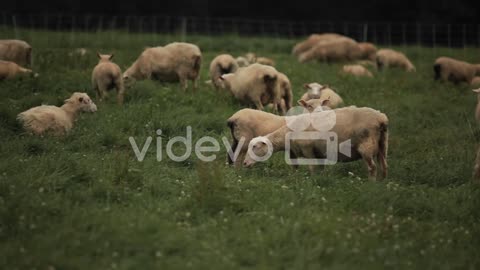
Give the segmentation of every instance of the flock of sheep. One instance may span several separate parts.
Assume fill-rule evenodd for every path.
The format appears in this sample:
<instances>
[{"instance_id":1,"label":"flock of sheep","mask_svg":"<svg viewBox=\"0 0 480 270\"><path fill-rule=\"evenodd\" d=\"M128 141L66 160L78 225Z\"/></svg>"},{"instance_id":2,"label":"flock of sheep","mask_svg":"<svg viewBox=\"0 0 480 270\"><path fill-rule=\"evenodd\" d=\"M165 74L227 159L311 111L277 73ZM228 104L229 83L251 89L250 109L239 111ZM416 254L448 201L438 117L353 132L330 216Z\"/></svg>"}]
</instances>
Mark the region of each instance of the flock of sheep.
<instances>
[{"instance_id":1,"label":"flock of sheep","mask_svg":"<svg viewBox=\"0 0 480 270\"><path fill-rule=\"evenodd\" d=\"M236 58L228 54L222 54L215 57L209 65L210 83L217 91L226 91L246 107L232 115L227 121L233 140L231 151L239 154L233 158L229 155L229 163L238 167L243 166L248 167L256 163L252 156L264 156L267 152L270 143L274 151L285 151L285 134L292 130L286 121L304 121L307 113L294 116L284 116L293 105L292 87L287 75L278 71L273 60L250 53ZM385 114L371 108L345 107L342 98L331 88L316 82L305 82L304 87L307 91L297 103L313 114L319 113L319 108L333 110L336 116L336 123L331 127L340 140L351 140L351 155L346 156L339 152L337 161L344 162L362 159L366 165L371 179L377 177L377 163L382 171L381 178L387 177L388 119ZM120 67L112 62L113 55L98 54L99 60L92 73L92 85L98 101L102 101L109 90L116 89L118 105L123 103L126 86L137 80L153 79L161 81L180 82L184 89L188 89L188 81L192 81L194 90L198 85L198 80L202 63L202 54L198 46L188 43L175 42L161 47L147 47L127 70L122 73ZM410 72L415 72L415 67L403 53L389 49L377 49L372 43L358 42L348 37L332 33L312 34L305 40L295 45L291 53L302 63L310 61L341 62L350 62L338 72L345 75L374 77L369 68L381 69L394 67ZM61 107L41 105L18 114L18 119L29 133L40 135L47 133L62 135L68 132L73 126L76 115L82 111L94 112L98 108L87 94L75 92ZM0 40L0 80L13 78L21 74L32 73L26 66L31 65L32 47L22 40ZM446 57L439 57L433 64L434 78L457 83L480 84L480 66ZM302 158L325 158L327 154L324 140L294 140L289 150L291 157ZM478 150L474 176L480 179L480 149ZM480 101L475 114L480 121ZM309 132L315 130L311 125L304 129ZM273 113L262 111L268 106Z\"/></svg>"}]
</instances>

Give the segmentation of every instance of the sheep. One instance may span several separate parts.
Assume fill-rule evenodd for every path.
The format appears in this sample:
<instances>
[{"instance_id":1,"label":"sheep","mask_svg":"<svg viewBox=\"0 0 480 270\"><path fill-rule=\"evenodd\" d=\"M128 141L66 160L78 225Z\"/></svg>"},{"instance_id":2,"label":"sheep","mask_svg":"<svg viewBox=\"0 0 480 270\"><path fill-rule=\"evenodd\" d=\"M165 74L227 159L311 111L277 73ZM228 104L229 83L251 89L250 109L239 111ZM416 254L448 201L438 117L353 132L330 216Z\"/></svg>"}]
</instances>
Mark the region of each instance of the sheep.
<instances>
[{"instance_id":1,"label":"sheep","mask_svg":"<svg viewBox=\"0 0 480 270\"><path fill-rule=\"evenodd\" d=\"M280 104L277 104L277 108L276 110L281 112L281 114L285 115L292 107L292 105L293 95L290 81L286 75L284 73L278 72L278 87L280 95Z\"/></svg>"},{"instance_id":2,"label":"sheep","mask_svg":"<svg viewBox=\"0 0 480 270\"><path fill-rule=\"evenodd\" d=\"M257 58L256 54L252 52L249 52L245 54L245 57L250 64L255 63L256 63Z\"/></svg>"},{"instance_id":3,"label":"sheep","mask_svg":"<svg viewBox=\"0 0 480 270\"><path fill-rule=\"evenodd\" d=\"M277 82L278 72L274 67L254 63L247 67L239 68L235 73L225 74L220 77L224 82L224 87L229 90L234 96L237 99L242 103L246 105L252 105L259 110L263 110L265 105L272 103L274 104L274 112L276 112L280 102L280 90Z\"/></svg>"},{"instance_id":4,"label":"sheep","mask_svg":"<svg viewBox=\"0 0 480 270\"><path fill-rule=\"evenodd\" d=\"M20 40L0 40L0 60L10 61L15 63L21 66L25 66L32 67L32 48L27 42Z\"/></svg>"},{"instance_id":5,"label":"sheep","mask_svg":"<svg viewBox=\"0 0 480 270\"><path fill-rule=\"evenodd\" d=\"M322 108L326 106L326 109L331 109L330 104L330 96L326 97L324 97L316 99L311 99L307 101L301 100L298 101L298 104L305 108L305 109L311 113L315 111L318 107L322 107Z\"/></svg>"},{"instance_id":6,"label":"sheep","mask_svg":"<svg viewBox=\"0 0 480 270\"><path fill-rule=\"evenodd\" d=\"M480 65L476 65L466 62L447 57L440 57L435 60L433 67L434 73L434 79L437 80L441 79L445 81L451 81L457 84L461 82L465 82L471 84L475 75L480 75Z\"/></svg>"},{"instance_id":7,"label":"sheep","mask_svg":"<svg viewBox=\"0 0 480 270\"><path fill-rule=\"evenodd\" d=\"M250 52L246 54L245 55L244 60L245 58L248 63L247 65L251 64L256 63L264 65L275 66L275 64L274 60L271 59L266 57L257 57L255 53Z\"/></svg>"},{"instance_id":8,"label":"sheep","mask_svg":"<svg viewBox=\"0 0 480 270\"><path fill-rule=\"evenodd\" d=\"M114 55L100 54L97 51L97 56L100 60L93 70L92 75L92 86L96 93L96 97L101 101L104 99L107 94L108 90L115 88L117 92L117 101L119 105L123 105L124 95L125 89L121 70L119 66L111 61Z\"/></svg>"},{"instance_id":9,"label":"sheep","mask_svg":"<svg viewBox=\"0 0 480 270\"><path fill-rule=\"evenodd\" d=\"M472 79L471 84L473 86L480 86L480 76L477 76Z\"/></svg>"},{"instance_id":10,"label":"sheep","mask_svg":"<svg viewBox=\"0 0 480 270\"><path fill-rule=\"evenodd\" d=\"M388 120L387 116L379 111L365 107L359 108L353 106L338 109L295 116L292 120L286 120L287 124L272 132L265 136L258 136L250 141L246 157L243 163L244 167L251 167L256 161L253 156L254 153L257 157L265 157L270 150L274 153L280 151L291 151L290 157L299 158L315 159L328 157L326 140L312 139L290 140L290 146L288 150L286 147L286 134L292 132L298 132L291 129L306 126L307 128L302 133L327 131L314 128L320 125L326 129L330 127L328 131L336 134L338 142L343 142L351 139L351 149L347 149L343 146L337 147L338 158L329 162L348 162L363 159L368 167L369 178L375 178L377 175L377 166L374 160L376 158L382 171L382 178L387 177L388 125ZM309 165L310 172L314 172L314 165ZM349 150L351 150L350 155L344 155ZM294 160L291 160L293 164L296 164ZM270 144L272 149L268 148Z\"/></svg>"},{"instance_id":11,"label":"sheep","mask_svg":"<svg viewBox=\"0 0 480 270\"><path fill-rule=\"evenodd\" d=\"M346 75L350 74L356 77L368 77L372 78L373 76L373 74L367 69L364 66L360 65L344 65L341 70L340 73Z\"/></svg>"},{"instance_id":12,"label":"sheep","mask_svg":"<svg viewBox=\"0 0 480 270\"><path fill-rule=\"evenodd\" d=\"M49 132L56 136L66 135L72 128L77 114L82 111L89 112L93 112L97 111L97 107L86 93L75 92L69 99L65 100L65 104L61 107L44 105L38 106L18 114L17 119L23 126L27 132L37 135L42 135Z\"/></svg>"},{"instance_id":13,"label":"sheep","mask_svg":"<svg viewBox=\"0 0 480 270\"><path fill-rule=\"evenodd\" d=\"M129 80L157 79L161 81L174 82L180 82L185 91L188 87L188 83L187 80L192 80L194 85L195 90L197 87L197 80L200 74L200 70L202 59L202 55L200 50L196 45L187 43L174 42L162 47L147 48L131 66L123 73L123 79L128 82Z\"/></svg>"},{"instance_id":14,"label":"sheep","mask_svg":"<svg viewBox=\"0 0 480 270\"><path fill-rule=\"evenodd\" d=\"M220 76L224 74L233 73L238 69L238 65L234 58L231 55L227 54L223 54L219 55L213 59L210 65L210 69L209 69L211 81L217 91L221 86L221 82Z\"/></svg>"},{"instance_id":15,"label":"sheep","mask_svg":"<svg viewBox=\"0 0 480 270\"><path fill-rule=\"evenodd\" d=\"M241 67L245 67L249 65L250 65L250 63L247 58L243 57L244 56L240 56L235 59L235 60L238 66Z\"/></svg>"},{"instance_id":16,"label":"sheep","mask_svg":"<svg viewBox=\"0 0 480 270\"><path fill-rule=\"evenodd\" d=\"M235 113L227 120L227 124L231 132L233 142L231 146L233 154L234 153L239 150L237 158L233 160L231 155L228 155L228 163L233 164L234 162L236 168L240 168L247 152L249 143L252 138L265 135L276 130L285 124L285 117L262 111L251 109L242 109ZM242 145L238 144L243 140ZM237 150L238 147L242 147L241 148Z\"/></svg>"},{"instance_id":17,"label":"sheep","mask_svg":"<svg viewBox=\"0 0 480 270\"><path fill-rule=\"evenodd\" d=\"M298 43L293 47L292 51L292 55L297 56L309 50L317 44L321 42L326 42L334 40L338 38L345 37L343 36L338 34L332 33L325 33L323 34L313 34L309 36L306 40Z\"/></svg>"},{"instance_id":18,"label":"sheep","mask_svg":"<svg viewBox=\"0 0 480 270\"><path fill-rule=\"evenodd\" d=\"M318 43L309 50L302 53L298 56L298 61L301 63L305 63L313 60L317 60L326 62L347 61L351 61L361 59L362 55L362 51L357 42L350 38L342 37L343 38L338 38L331 41Z\"/></svg>"},{"instance_id":19,"label":"sheep","mask_svg":"<svg viewBox=\"0 0 480 270\"><path fill-rule=\"evenodd\" d=\"M366 59L371 61L375 61L376 57L377 48L376 47L374 44L367 42L359 42L358 45L360 49L361 53L360 59Z\"/></svg>"},{"instance_id":20,"label":"sheep","mask_svg":"<svg viewBox=\"0 0 480 270\"><path fill-rule=\"evenodd\" d=\"M389 49L382 49L378 51L377 52L376 57L376 61L378 70L382 70L385 66L386 68L390 67L397 67L409 72L413 72L416 70L414 66L408 58L403 53Z\"/></svg>"},{"instance_id":21,"label":"sheep","mask_svg":"<svg viewBox=\"0 0 480 270\"><path fill-rule=\"evenodd\" d=\"M324 86L314 82L312 83L304 84L304 88L308 90L302 97L298 102L301 106L306 106L306 102L311 99L317 99L324 100L329 99L329 106L333 109L338 107L343 104L343 99L332 89L327 85Z\"/></svg>"},{"instance_id":22,"label":"sheep","mask_svg":"<svg viewBox=\"0 0 480 270\"><path fill-rule=\"evenodd\" d=\"M0 60L0 80L9 79L11 79L17 76L28 74L32 74L32 70L25 68L24 68L17 64L13 62ZM38 74L33 75L38 77Z\"/></svg>"}]
</instances>

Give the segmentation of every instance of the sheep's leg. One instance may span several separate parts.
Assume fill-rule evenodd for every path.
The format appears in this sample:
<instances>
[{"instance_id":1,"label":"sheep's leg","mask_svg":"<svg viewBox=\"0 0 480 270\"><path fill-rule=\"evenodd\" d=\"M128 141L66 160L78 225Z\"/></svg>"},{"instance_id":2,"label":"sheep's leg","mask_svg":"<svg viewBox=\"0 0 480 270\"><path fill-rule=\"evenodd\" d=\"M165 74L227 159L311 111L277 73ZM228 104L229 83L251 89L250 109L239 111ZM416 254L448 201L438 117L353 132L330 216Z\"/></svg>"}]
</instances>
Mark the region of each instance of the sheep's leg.
<instances>
[{"instance_id":1,"label":"sheep's leg","mask_svg":"<svg viewBox=\"0 0 480 270\"><path fill-rule=\"evenodd\" d=\"M365 162L368 168L369 175L369 179L371 180L375 180L376 178L376 165L372 156L364 156L363 159Z\"/></svg>"},{"instance_id":2,"label":"sheep's leg","mask_svg":"<svg viewBox=\"0 0 480 270\"><path fill-rule=\"evenodd\" d=\"M125 90L123 86L122 82L116 82L117 97L117 101L119 105L123 105L124 99Z\"/></svg>"},{"instance_id":3,"label":"sheep's leg","mask_svg":"<svg viewBox=\"0 0 480 270\"><path fill-rule=\"evenodd\" d=\"M243 164L244 159L245 160L247 152L246 150L242 149L239 153L236 160L235 161L235 168L239 169L242 168Z\"/></svg>"},{"instance_id":4,"label":"sheep's leg","mask_svg":"<svg viewBox=\"0 0 480 270\"><path fill-rule=\"evenodd\" d=\"M188 82L186 78L182 77L180 77L180 83L182 86L184 91L186 91L188 87Z\"/></svg>"},{"instance_id":5,"label":"sheep's leg","mask_svg":"<svg viewBox=\"0 0 480 270\"><path fill-rule=\"evenodd\" d=\"M196 90L198 89L198 79L194 79L193 82L193 89Z\"/></svg>"},{"instance_id":6,"label":"sheep's leg","mask_svg":"<svg viewBox=\"0 0 480 270\"><path fill-rule=\"evenodd\" d=\"M262 110L263 112L264 108L262 104L260 99L259 99L254 102L254 103L257 110Z\"/></svg>"},{"instance_id":7,"label":"sheep's leg","mask_svg":"<svg viewBox=\"0 0 480 270\"><path fill-rule=\"evenodd\" d=\"M100 99L98 100L103 101L105 99L107 91L107 87L106 87L102 84L101 84L97 86L98 90L98 94L100 95Z\"/></svg>"}]
</instances>

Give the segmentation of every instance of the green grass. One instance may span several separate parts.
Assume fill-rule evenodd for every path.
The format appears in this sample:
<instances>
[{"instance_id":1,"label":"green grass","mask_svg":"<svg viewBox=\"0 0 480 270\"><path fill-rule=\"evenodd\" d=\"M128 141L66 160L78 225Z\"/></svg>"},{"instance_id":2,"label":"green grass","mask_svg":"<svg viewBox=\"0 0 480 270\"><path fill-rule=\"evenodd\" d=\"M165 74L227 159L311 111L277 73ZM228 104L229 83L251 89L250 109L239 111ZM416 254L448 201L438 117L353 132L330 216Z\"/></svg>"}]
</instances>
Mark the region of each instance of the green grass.
<instances>
[{"instance_id":1,"label":"green grass","mask_svg":"<svg viewBox=\"0 0 480 270\"><path fill-rule=\"evenodd\" d=\"M20 111L45 103L58 105L74 91L86 91L94 98L89 76L97 60L94 54L83 60L69 58L67 53L77 46L116 54L114 60L124 69L135 60L143 47L179 40L179 36L114 32L86 33L61 33L20 30L17 37L28 41L34 46L34 68L40 75L38 79L26 78L0 82L0 269L102 269L471 269L480 268L480 188L470 182L479 129L472 115L477 100L468 86L433 82L431 64L437 56L448 55L480 63L480 51L476 48L456 49L412 47L401 47L417 67L417 73L411 74L390 70L371 79L341 78L337 73L341 66L316 63L301 65L288 53L295 41L267 38L187 36L186 41L197 43L205 54L199 92L183 91L179 85L147 81L139 82L128 90L124 107L116 106L113 92L96 114L82 114L71 133L64 138L34 137L24 134L14 118ZM224 51L237 55L253 50L276 60L278 69L290 76L296 100L302 95L302 83L316 81L329 84L339 92L347 104L372 107L387 114L390 121L389 178L382 182L368 182L366 169L362 161L331 166L313 176L303 167L296 171L284 164L281 153L249 170L235 170L225 165L225 149L223 145L215 163L201 163L194 154L184 162L156 161L154 143L142 163L137 161L128 141L130 135L142 146L147 136L156 138L155 131L162 128L163 147L169 138L179 135L185 136L185 126L193 126L193 142L206 135L219 139L229 135L225 120L242 107L228 95L220 95L202 82L208 79L207 65L214 56ZM0 29L0 38L12 38L12 29Z\"/></svg>"}]
</instances>

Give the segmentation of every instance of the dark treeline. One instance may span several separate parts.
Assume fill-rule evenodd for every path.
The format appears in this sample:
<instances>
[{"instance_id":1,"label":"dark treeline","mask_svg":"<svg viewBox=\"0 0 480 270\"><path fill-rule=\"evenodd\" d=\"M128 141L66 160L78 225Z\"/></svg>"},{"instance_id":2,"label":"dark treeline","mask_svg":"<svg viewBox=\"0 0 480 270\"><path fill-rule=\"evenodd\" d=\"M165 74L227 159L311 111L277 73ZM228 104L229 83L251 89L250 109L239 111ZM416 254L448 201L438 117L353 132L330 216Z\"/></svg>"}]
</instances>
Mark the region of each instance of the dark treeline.
<instances>
[{"instance_id":1,"label":"dark treeline","mask_svg":"<svg viewBox=\"0 0 480 270\"><path fill-rule=\"evenodd\" d=\"M317 0L273 1L243 0L239 1L211 0L196 0L155 1L135 0L123 1L61 0L29 1L25 0L17 0L2 2L2 11L8 13L70 13L74 14L137 15L159 15L213 17L235 17L259 19L316 21L343 21L358 22L368 21L409 22L420 22L465 23L472 24L480 23L480 1L456 1L446 0L426 1L404 0L349 0L321 1Z\"/></svg>"}]
</instances>

